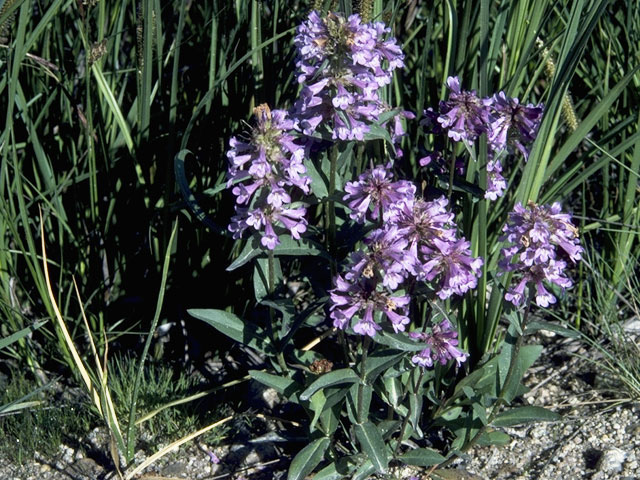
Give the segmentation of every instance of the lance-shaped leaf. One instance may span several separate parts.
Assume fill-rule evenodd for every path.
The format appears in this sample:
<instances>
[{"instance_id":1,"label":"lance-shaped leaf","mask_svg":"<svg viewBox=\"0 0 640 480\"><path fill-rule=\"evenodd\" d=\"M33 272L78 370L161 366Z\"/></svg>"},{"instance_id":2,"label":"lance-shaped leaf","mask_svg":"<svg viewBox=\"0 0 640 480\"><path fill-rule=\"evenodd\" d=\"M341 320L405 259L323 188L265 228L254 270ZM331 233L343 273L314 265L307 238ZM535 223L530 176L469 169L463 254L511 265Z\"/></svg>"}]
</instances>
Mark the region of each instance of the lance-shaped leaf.
<instances>
[{"instance_id":1,"label":"lance-shaped leaf","mask_svg":"<svg viewBox=\"0 0 640 480\"><path fill-rule=\"evenodd\" d=\"M493 426L502 427L519 425L531 422L548 421L558 421L563 417L559 414L545 408L536 406L527 406L523 407L513 408L500 413L491 423Z\"/></svg>"},{"instance_id":2,"label":"lance-shaped leaf","mask_svg":"<svg viewBox=\"0 0 640 480\"><path fill-rule=\"evenodd\" d=\"M226 311L214 309L192 309L187 312L194 317L207 323L232 339L264 353L274 353L273 348L265 331L261 328L254 324L248 325L235 315Z\"/></svg>"},{"instance_id":3,"label":"lance-shaped leaf","mask_svg":"<svg viewBox=\"0 0 640 480\"><path fill-rule=\"evenodd\" d=\"M273 251L276 256L319 256L327 259L331 258L323 247L318 243L312 240L305 238L297 240L288 235L280 235L278 238L280 242ZM257 236L254 236L245 246L238 256L227 269L227 271L232 271L242 266L259 255L266 254L266 250L261 246Z\"/></svg>"},{"instance_id":4,"label":"lance-shaped leaf","mask_svg":"<svg viewBox=\"0 0 640 480\"><path fill-rule=\"evenodd\" d=\"M300 396L301 400L309 400L312 395L319 390L325 388L341 384L354 383L359 381L359 378L355 371L351 369L340 369L325 374L312 383Z\"/></svg>"},{"instance_id":5,"label":"lance-shaped leaf","mask_svg":"<svg viewBox=\"0 0 640 480\"><path fill-rule=\"evenodd\" d=\"M253 379L275 390L286 397L291 401L296 403L298 402L297 393L302 389L302 385L292 379L256 370L250 370L248 373Z\"/></svg>"},{"instance_id":6,"label":"lance-shaped leaf","mask_svg":"<svg viewBox=\"0 0 640 480\"><path fill-rule=\"evenodd\" d=\"M441 454L434 450L426 448L418 448L401 455L399 458L402 462L408 465L427 467L440 464L446 460Z\"/></svg>"},{"instance_id":7,"label":"lance-shaped leaf","mask_svg":"<svg viewBox=\"0 0 640 480\"><path fill-rule=\"evenodd\" d=\"M290 466L287 478L289 480L303 480L322 460L327 449L328 449L330 442L329 438L323 437L313 441L299 452L293 460Z\"/></svg>"},{"instance_id":8,"label":"lance-shaped leaf","mask_svg":"<svg viewBox=\"0 0 640 480\"><path fill-rule=\"evenodd\" d=\"M354 428L356 436L363 450L366 454L374 467L376 472L381 473L385 473L387 469L389 461L389 457L381 434L375 425L371 422L366 422L362 424L356 424Z\"/></svg>"}]
</instances>

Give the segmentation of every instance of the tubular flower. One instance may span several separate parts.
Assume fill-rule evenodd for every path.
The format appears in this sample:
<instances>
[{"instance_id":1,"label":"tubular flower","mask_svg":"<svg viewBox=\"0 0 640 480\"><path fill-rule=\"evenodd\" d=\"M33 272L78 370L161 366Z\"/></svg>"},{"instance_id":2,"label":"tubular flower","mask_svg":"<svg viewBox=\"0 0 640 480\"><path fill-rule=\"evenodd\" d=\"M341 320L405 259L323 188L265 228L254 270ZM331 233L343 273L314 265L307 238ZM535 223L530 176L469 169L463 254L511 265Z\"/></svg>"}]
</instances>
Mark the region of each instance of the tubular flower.
<instances>
[{"instance_id":1,"label":"tubular flower","mask_svg":"<svg viewBox=\"0 0 640 480\"><path fill-rule=\"evenodd\" d=\"M390 322L395 332L404 331L405 327L409 322L406 312L410 299L407 295L392 296L390 292L383 288L379 288L379 284L375 278L357 277L350 276L351 280L347 280L338 274L335 280L335 288L330 293L332 304L330 308L330 316L333 320L334 328L346 329L354 318L358 319L353 327L355 333L372 337L382 328L376 321L375 312L382 312Z\"/></svg>"},{"instance_id":2,"label":"tubular flower","mask_svg":"<svg viewBox=\"0 0 640 480\"><path fill-rule=\"evenodd\" d=\"M261 243L271 250L279 243L273 227L277 224L289 229L294 238L299 238L299 234L306 230L305 207L293 208L291 195L297 191L303 194L309 193L310 178L306 174L306 169L303 164L304 148L296 143L294 137L288 132L296 127L296 120L289 118L287 112L280 110L271 111L265 103L254 110L257 122L246 141L232 136L229 143L231 148L227 153L229 161L227 185L236 197L236 215L232 219L229 228L234 234L234 238L239 238L248 227L263 232Z\"/></svg>"},{"instance_id":3,"label":"tubular flower","mask_svg":"<svg viewBox=\"0 0 640 480\"><path fill-rule=\"evenodd\" d=\"M487 131L489 120L489 108L490 100L479 98L475 91L469 91L461 90L458 77L448 77L447 84L452 91L447 101L441 102L440 107L440 114L437 120L443 129L447 130L449 137L456 141L465 141L471 143L481 134Z\"/></svg>"},{"instance_id":4,"label":"tubular flower","mask_svg":"<svg viewBox=\"0 0 640 480\"><path fill-rule=\"evenodd\" d=\"M484 196L487 199L493 201L502 196L507 187L507 183L502 174L502 166L499 160L491 160L487 162L486 170L487 168L487 189Z\"/></svg>"},{"instance_id":5,"label":"tubular flower","mask_svg":"<svg viewBox=\"0 0 640 480\"><path fill-rule=\"evenodd\" d=\"M300 119L300 125L305 135L311 135L322 125L328 125L333 139L348 140L363 140L366 133L370 130L369 125L377 120L379 115L389 108L379 98L378 92L381 87L390 83L393 71L404 66L404 55L393 37L386 38L390 31L383 23L363 24L357 14L346 18L333 12L322 18L316 11L312 11L305 22L299 26L294 41L297 51L298 82L304 85L299 99L295 106L296 114Z\"/></svg>"},{"instance_id":6,"label":"tubular flower","mask_svg":"<svg viewBox=\"0 0 640 480\"><path fill-rule=\"evenodd\" d=\"M504 298L518 306L524 301L524 291L526 286L536 286L536 304L544 307L556 302L555 297L544 288L543 281L557 285L564 289L570 287L572 283L565 273L567 263L558 257L564 256L574 263L580 260L583 249L579 243L578 230L572 225L570 215L561 212L561 205L556 202L550 206L544 205L540 206L531 202L525 208L518 202L510 214L501 239L512 244L502 250L503 259L499 265L503 270L513 272L520 277L516 286L509 289Z\"/></svg>"},{"instance_id":7,"label":"tubular flower","mask_svg":"<svg viewBox=\"0 0 640 480\"><path fill-rule=\"evenodd\" d=\"M403 201L393 205L387 221L396 227L398 233L408 241L404 259L402 263L407 272L421 281L431 282L439 297L445 299L454 294L460 295L477 286L477 279L480 275L483 262L480 258L472 258L468 242L457 238L452 213L447 210L448 200L444 197L428 202L421 199Z\"/></svg>"},{"instance_id":8,"label":"tubular flower","mask_svg":"<svg viewBox=\"0 0 640 480\"><path fill-rule=\"evenodd\" d=\"M405 251L408 241L398 233L398 228L393 225L386 229L377 229L371 232L365 240L368 249L364 252L357 252L351 257L352 266L346 277L349 281L362 276L369 278L377 276L382 280L382 285L392 290L397 289L399 284L406 278Z\"/></svg>"},{"instance_id":9,"label":"tubular flower","mask_svg":"<svg viewBox=\"0 0 640 480\"><path fill-rule=\"evenodd\" d=\"M453 294L463 295L467 291L477 286L477 279L481 274L483 262L482 258L471 258L470 243L464 239L448 242L435 238L433 242L435 248L423 247L422 250L427 260L422 267L422 272L428 281L439 278L437 295L442 299L448 298Z\"/></svg>"},{"instance_id":10,"label":"tubular flower","mask_svg":"<svg viewBox=\"0 0 640 480\"><path fill-rule=\"evenodd\" d=\"M488 134L489 144L494 153L506 149L513 153L516 149L521 152L526 160L528 158L530 145L535 139L541 120L543 112L542 104L535 106L531 103L526 106L520 104L518 99L507 97L503 91L493 96L492 107L492 119Z\"/></svg>"},{"instance_id":11,"label":"tubular flower","mask_svg":"<svg viewBox=\"0 0 640 480\"><path fill-rule=\"evenodd\" d=\"M434 361L438 361L441 365L445 365L451 359L455 360L458 367L467 359L468 355L457 348L458 344L457 333L449 321L446 319L439 324L433 326L430 333L416 332L410 332L409 337L426 343L425 348L411 358L413 363L422 367L429 367L433 366Z\"/></svg>"},{"instance_id":12,"label":"tubular flower","mask_svg":"<svg viewBox=\"0 0 640 480\"><path fill-rule=\"evenodd\" d=\"M411 182L403 180L392 182L391 164L384 166L378 166L361 174L356 182L348 182L345 186L346 194L343 199L352 211L349 216L362 224L369 212L372 220L378 220L381 209L385 220L388 215L389 209L392 205L415 195L415 186Z\"/></svg>"}]
</instances>

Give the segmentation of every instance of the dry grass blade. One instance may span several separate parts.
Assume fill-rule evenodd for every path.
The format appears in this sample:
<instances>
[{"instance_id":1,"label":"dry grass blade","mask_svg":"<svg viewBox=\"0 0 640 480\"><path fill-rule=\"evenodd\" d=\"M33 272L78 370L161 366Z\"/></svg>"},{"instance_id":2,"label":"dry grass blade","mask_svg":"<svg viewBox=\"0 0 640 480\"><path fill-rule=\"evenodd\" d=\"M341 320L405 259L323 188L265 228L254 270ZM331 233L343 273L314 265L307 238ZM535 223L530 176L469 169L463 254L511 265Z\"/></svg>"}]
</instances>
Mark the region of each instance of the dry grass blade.
<instances>
[{"instance_id":1,"label":"dry grass blade","mask_svg":"<svg viewBox=\"0 0 640 480\"><path fill-rule=\"evenodd\" d=\"M107 368L106 353L107 343L105 340L105 356L103 364L101 364L85 312L84 307L80 298L80 293L74 277L73 281L81 312L93 354L96 366L96 370L100 384L100 391L101 395L104 399L105 406L107 410L107 421L111 430L114 426L118 437L122 438L122 433L118 423L113 402L107 384ZM117 461L116 457L113 462Z\"/></svg>"},{"instance_id":2,"label":"dry grass blade","mask_svg":"<svg viewBox=\"0 0 640 480\"><path fill-rule=\"evenodd\" d=\"M48 268L45 241L44 223L42 217L42 212L40 212L40 227L43 267L46 285L50 301L55 313L57 323L63 335L66 344L71 354L76 367L92 399L95 406L102 417L103 412L98 392L94 387L88 373L69 333L57 303L57 301L52 289Z\"/></svg>"},{"instance_id":3,"label":"dry grass blade","mask_svg":"<svg viewBox=\"0 0 640 480\"><path fill-rule=\"evenodd\" d=\"M137 420L134 424L139 425L152 418L159 413L169 408L197 400L217 391L242 383L250 379L250 374L240 379L231 381L219 386L195 394L187 397L170 402L150 412Z\"/></svg>"},{"instance_id":4,"label":"dry grass blade","mask_svg":"<svg viewBox=\"0 0 640 480\"><path fill-rule=\"evenodd\" d=\"M125 480L129 480L136 476L139 473L172 450L212 429L222 425L233 419L233 416L229 416L225 418L207 426L168 445L157 452L134 469L129 472L124 476Z\"/></svg>"}]
</instances>

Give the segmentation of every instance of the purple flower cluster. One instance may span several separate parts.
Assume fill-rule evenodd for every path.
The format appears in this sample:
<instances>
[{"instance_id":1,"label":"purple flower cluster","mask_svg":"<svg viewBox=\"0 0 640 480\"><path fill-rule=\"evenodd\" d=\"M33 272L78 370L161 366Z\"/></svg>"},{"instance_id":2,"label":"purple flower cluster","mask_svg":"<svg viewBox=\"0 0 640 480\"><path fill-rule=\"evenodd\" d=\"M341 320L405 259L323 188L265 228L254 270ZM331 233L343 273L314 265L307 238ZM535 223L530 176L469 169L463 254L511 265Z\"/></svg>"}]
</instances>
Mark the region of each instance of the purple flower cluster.
<instances>
[{"instance_id":1,"label":"purple flower cluster","mask_svg":"<svg viewBox=\"0 0 640 480\"><path fill-rule=\"evenodd\" d=\"M229 229L238 239L247 228L262 232L261 244L269 249L274 249L279 241L273 225L282 226L289 230L293 238L300 239L300 234L306 231L307 223L305 218L306 208L302 206L294 207L291 195L296 190L308 195L310 181L303 163L305 148L296 143L294 137L288 132L296 127L296 120L289 118L287 111L277 110L271 111L266 104L258 107L254 111L257 121L248 138L244 140L232 137L229 142L231 149L226 153L229 161L228 176L228 184L236 198L236 215L232 217Z\"/></svg>"},{"instance_id":2,"label":"purple flower cluster","mask_svg":"<svg viewBox=\"0 0 640 480\"><path fill-rule=\"evenodd\" d=\"M404 66L404 56L394 37L385 38L391 30L380 22L364 24L358 15L352 15L347 18L331 12L325 18L313 10L305 22L299 26L294 41L298 54L297 62L298 80L303 86L301 97L295 105L296 114L300 120L300 125L305 135L311 135L321 126L329 126L333 139L348 140L363 140L366 133L370 130L369 125L377 120L380 114L389 109L380 98L378 92L381 87L390 83L394 69ZM394 130L399 126L396 122Z\"/></svg>"},{"instance_id":3,"label":"purple flower cluster","mask_svg":"<svg viewBox=\"0 0 640 480\"><path fill-rule=\"evenodd\" d=\"M447 131L448 137L455 141L465 141L471 143L475 141L480 134L487 132L489 122L490 110L489 111L490 101L486 99L480 99L477 95L475 91L469 91L461 90L458 77L448 77L447 84L452 91L447 101L441 102L440 107L440 114L437 119L442 128Z\"/></svg>"},{"instance_id":4,"label":"purple flower cluster","mask_svg":"<svg viewBox=\"0 0 640 480\"><path fill-rule=\"evenodd\" d=\"M506 271L514 272L518 276L516 285L507 291L505 299L516 305L522 304L525 299L525 290L526 286L535 287L536 305L546 307L556 302L556 298L543 286L544 281L567 289L572 283L565 273L567 263L559 257L563 256L574 262L580 261L583 249L579 244L578 231L571 221L570 215L561 212L560 203L555 203L550 206L529 203L525 208L518 202L509 216L508 221L503 229L504 235L500 238L512 244L502 250L504 258L500 263L500 267Z\"/></svg>"},{"instance_id":5,"label":"purple flower cluster","mask_svg":"<svg viewBox=\"0 0 640 480\"><path fill-rule=\"evenodd\" d=\"M492 111L488 137L490 146L493 152L499 152L505 150L514 153L516 149L521 152L526 160L530 152L529 148L535 139L543 113L542 105L535 106L531 104L524 106L520 104L518 98L508 98L502 90L492 98L491 105Z\"/></svg>"},{"instance_id":6,"label":"purple flower cluster","mask_svg":"<svg viewBox=\"0 0 640 480\"><path fill-rule=\"evenodd\" d=\"M527 159L541 121L543 110L542 105L522 105L517 98L510 98L502 91L492 97L480 98L475 91L461 90L459 77L449 77L446 82L451 91L448 99L440 103L439 112L429 109L424 112L424 118L420 123L428 132L437 135L445 134L455 142L464 142L470 146L483 133L487 134L491 159L487 164L487 187L485 198L495 200L503 194L507 186L506 181L502 175L502 166L498 157L504 152L511 153L520 152ZM447 171L450 167L444 162L445 156L442 151L444 142L439 141L434 150L427 153L420 161L420 165L434 167L439 174L444 167ZM460 167L456 162L456 172L461 175Z\"/></svg>"},{"instance_id":7,"label":"purple flower cluster","mask_svg":"<svg viewBox=\"0 0 640 480\"><path fill-rule=\"evenodd\" d=\"M375 167L361 175L358 181L346 185L347 194L344 198L352 210L351 217L361 222L367 219L384 221L381 227L370 232L365 239L365 248L352 254L345 275L337 277L331 295L330 315L335 327L343 329L348 327L354 317L358 319L353 328L355 332L372 336L381 328L376 322L375 312L383 312L396 332L403 331L408 321L405 310L410 299L398 290L403 282L409 278L428 283L442 300L454 295L462 295L476 286L483 262L481 258L472 258L469 243L463 238L457 237L452 213L447 210L447 201L444 197L431 201L415 198L416 187L408 181L394 181L391 176L391 165Z\"/></svg>"},{"instance_id":8,"label":"purple flower cluster","mask_svg":"<svg viewBox=\"0 0 640 480\"><path fill-rule=\"evenodd\" d=\"M356 182L348 182L345 186L346 194L343 199L348 205L351 210L350 217L363 224L368 213L373 220L378 220L380 211L388 213L391 205L399 203L406 198L413 198L416 190L414 185L408 181L392 181L391 164L383 166L378 166L361 174Z\"/></svg>"},{"instance_id":9,"label":"purple flower cluster","mask_svg":"<svg viewBox=\"0 0 640 480\"><path fill-rule=\"evenodd\" d=\"M458 367L467 359L468 355L457 348L458 344L457 333L449 321L446 319L439 324L432 327L430 333L416 332L409 333L409 337L416 340L423 341L426 345L424 349L412 357L412 362L417 365L423 367L432 367L435 361L439 362L441 365L445 365L449 360L455 360Z\"/></svg>"}]
</instances>

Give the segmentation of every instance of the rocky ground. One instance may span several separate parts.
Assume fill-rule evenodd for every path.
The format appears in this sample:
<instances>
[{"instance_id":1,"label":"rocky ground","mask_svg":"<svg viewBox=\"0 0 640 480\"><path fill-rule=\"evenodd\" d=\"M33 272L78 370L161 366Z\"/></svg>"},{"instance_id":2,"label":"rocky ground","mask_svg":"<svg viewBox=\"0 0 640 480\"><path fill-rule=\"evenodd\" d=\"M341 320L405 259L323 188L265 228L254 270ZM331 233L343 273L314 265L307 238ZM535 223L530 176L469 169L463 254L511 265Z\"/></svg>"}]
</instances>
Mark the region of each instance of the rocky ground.
<instances>
[{"instance_id":1,"label":"rocky ground","mask_svg":"<svg viewBox=\"0 0 640 480\"><path fill-rule=\"evenodd\" d=\"M511 444L501 447L479 447L455 464L449 478L498 480L557 479L627 480L640 479L640 405L611 392L612 383L605 373L581 357L597 355L577 342L553 337L542 338L546 344L542 357L527 375L526 383L531 389L524 399L530 404L544 406L562 414L564 419L556 423L542 423L504 430L512 436ZM289 459L273 429L277 424L271 418L256 418L252 428L261 425L262 430L258 435L240 424L234 431L233 442L225 446L212 448L195 441L164 457L136 478L147 480L193 479L268 480L284 478ZM0 480L80 480L117 478L116 473L109 471L107 459L62 445L54 458L43 458L37 454L34 461L19 466L0 459ZM92 448L82 450L96 452L107 451L106 440L98 429L86 439ZM426 472L412 472L420 480L429 478ZM265 403L277 401L267 390ZM146 456L138 451L137 460L142 461Z\"/></svg>"}]
</instances>

